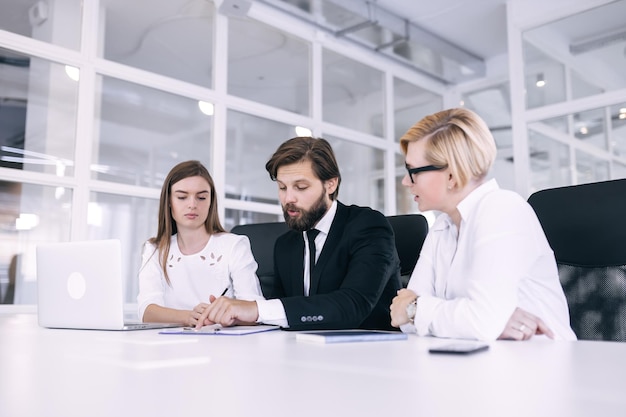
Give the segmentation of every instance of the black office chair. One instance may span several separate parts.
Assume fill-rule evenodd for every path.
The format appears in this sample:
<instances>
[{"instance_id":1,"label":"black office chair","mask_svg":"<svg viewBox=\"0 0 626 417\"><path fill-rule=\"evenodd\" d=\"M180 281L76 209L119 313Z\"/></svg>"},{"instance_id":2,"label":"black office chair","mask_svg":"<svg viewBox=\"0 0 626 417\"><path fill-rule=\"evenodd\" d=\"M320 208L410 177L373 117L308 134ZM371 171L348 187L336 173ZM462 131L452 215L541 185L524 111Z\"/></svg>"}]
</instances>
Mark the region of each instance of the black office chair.
<instances>
[{"instance_id":1,"label":"black office chair","mask_svg":"<svg viewBox=\"0 0 626 417\"><path fill-rule=\"evenodd\" d=\"M580 339L626 341L626 179L542 190L531 195L528 201L535 211L556 257L561 282L568 302L572 328Z\"/></svg>"},{"instance_id":2,"label":"black office chair","mask_svg":"<svg viewBox=\"0 0 626 417\"><path fill-rule=\"evenodd\" d=\"M257 273L264 296L269 299L277 297L274 278L273 251L276 239L289 229L285 222L272 222L255 224L239 225L232 228L231 232L248 236L253 254L258 265ZM419 214L410 214L387 217L394 231L397 251L400 259L402 284L405 288L416 263L428 229L428 225L425 217Z\"/></svg>"},{"instance_id":3,"label":"black office chair","mask_svg":"<svg viewBox=\"0 0 626 417\"><path fill-rule=\"evenodd\" d=\"M406 287L420 254L423 243L429 229L428 223L425 217L420 214L409 214L405 215L388 216L387 218L393 229L395 237L396 248L400 260L401 268L401 281L402 287Z\"/></svg>"},{"instance_id":4,"label":"black office chair","mask_svg":"<svg viewBox=\"0 0 626 417\"><path fill-rule=\"evenodd\" d=\"M274 278L274 266L273 261L274 249L274 245L277 238L289 230L288 226L283 222L273 222L269 223L264 223L240 225L233 227L231 232L236 234L245 235L249 238L252 252L258 265L257 273L263 294L267 299L276 298L277 294Z\"/></svg>"}]
</instances>

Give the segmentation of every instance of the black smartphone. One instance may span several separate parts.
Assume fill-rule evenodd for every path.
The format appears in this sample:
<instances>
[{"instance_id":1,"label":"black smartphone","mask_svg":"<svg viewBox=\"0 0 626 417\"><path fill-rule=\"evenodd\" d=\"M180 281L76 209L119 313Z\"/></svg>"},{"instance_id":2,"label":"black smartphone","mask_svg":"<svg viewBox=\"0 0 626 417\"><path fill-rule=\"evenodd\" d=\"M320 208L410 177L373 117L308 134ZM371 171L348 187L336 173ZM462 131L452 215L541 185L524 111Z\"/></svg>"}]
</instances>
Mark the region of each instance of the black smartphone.
<instances>
[{"instance_id":1,"label":"black smartphone","mask_svg":"<svg viewBox=\"0 0 626 417\"><path fill-rule=\"evenodd\" d=\"M487 350L490 346L486 343L475 343L453 342L455 343L444 344L439 346L431 347L429 350L430 353L461 354L469 354Z\"/></svg>"}]
</instances>

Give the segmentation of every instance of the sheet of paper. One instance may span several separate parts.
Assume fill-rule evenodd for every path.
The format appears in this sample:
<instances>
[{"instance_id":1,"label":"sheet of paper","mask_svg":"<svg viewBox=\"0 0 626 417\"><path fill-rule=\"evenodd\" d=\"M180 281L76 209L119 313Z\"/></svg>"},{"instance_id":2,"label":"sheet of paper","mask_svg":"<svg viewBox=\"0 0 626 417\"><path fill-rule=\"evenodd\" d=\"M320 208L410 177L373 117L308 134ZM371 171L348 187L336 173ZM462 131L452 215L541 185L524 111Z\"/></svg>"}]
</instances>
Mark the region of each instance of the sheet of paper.
<instances>
[{"instance_id":1,"label":"sheet of paper","mask_svg":"<svg viewBox=\"0 0 626 417\"><path fill-rule=\"evenodd\" d=\"M205 326L199 329L188 327L180 329L165 330L158 333L163 334L204 335L243 335L269 331L281 329L279 326L265 325L240 326L224 327L218 324L215 325Z\"/></svg>"}]
</instances>

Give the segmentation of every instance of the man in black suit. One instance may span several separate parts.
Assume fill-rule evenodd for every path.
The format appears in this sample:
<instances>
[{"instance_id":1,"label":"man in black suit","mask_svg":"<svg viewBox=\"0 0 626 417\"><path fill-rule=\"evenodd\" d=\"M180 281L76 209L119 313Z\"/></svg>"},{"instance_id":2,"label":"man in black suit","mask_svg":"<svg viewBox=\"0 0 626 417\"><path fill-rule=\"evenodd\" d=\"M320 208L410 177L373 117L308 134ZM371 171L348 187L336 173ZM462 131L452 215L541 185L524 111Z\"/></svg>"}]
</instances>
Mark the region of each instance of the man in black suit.
<instances>
[{"instance_id":1,"label":"man in black suit","mask_svg":"<svg viewBox=\"0 0 626 417\"><path fill-rule=\"evenodd\" d=\"M381 213L369 208L343 205L337 198L341 177L333 150L326 140L307 137L296 137L283 143L265 166L272 180L277 182L285 220L291 230L278 238L275 245L274 261L279 297L272 300L246 301L212 297L211 304L199 315L199 323L220 323L224 325L258 322L277 325L294 330L363 328L370 329L391 329L389 307L400 286L400 267L391 226Z\"/></svg>"}]
</instances>

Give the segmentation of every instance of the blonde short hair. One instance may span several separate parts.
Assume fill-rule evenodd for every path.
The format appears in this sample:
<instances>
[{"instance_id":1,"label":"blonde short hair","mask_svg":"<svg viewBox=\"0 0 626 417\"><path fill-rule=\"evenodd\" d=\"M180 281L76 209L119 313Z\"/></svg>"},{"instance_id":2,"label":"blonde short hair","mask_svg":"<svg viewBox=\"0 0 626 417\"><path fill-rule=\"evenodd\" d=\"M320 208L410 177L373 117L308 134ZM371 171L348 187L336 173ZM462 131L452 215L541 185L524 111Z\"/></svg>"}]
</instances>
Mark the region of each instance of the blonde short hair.
<instances>
[{"instance_id":1,"label":"blonde short hair","mask_svg":"<svg viewBox=\"0 0 626 417\"><path fill-rule=\"evenodd\" d=\"M425 158L433 165L448 167L458 187L463 188L470 180L484 178L493 164L497 152L494 139L486 124L476 113L464 108L455 108L441 111L425 117L414 125L400 138L401 151L406 155L409 143L421 140L428 140Z\"/></svg>"}]
</instances>

